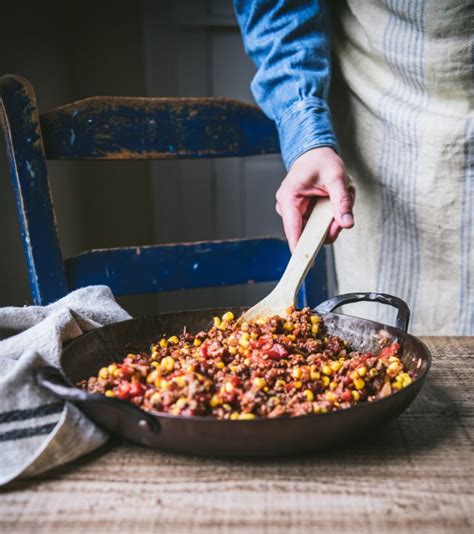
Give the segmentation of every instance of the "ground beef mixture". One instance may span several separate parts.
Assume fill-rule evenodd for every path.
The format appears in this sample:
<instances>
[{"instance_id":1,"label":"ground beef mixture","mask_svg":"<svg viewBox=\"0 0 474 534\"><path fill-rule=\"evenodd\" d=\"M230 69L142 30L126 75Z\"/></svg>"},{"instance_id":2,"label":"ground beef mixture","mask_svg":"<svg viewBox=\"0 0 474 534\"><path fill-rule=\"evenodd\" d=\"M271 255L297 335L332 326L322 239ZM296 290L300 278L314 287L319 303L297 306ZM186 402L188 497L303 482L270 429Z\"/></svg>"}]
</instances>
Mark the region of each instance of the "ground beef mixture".
<instances>
[{"instance_id":1,"label":"ground beef mixture","mask_svg":"<svg viewBox=\"0 0 474 534\"><path fill-rule=\"evenodd\" d=\"M232 311L214 319L213 326L207 331L191 334L185 330L179 336L163 337L146 352L128 354L122 363L114 363L100 369L97 375L79 383L80 387L90 392L96 392L128 401L146 410L189 416L197 415L228 419L250 420L259 417L295 416L329 412L387 396L411 383L414 375L405 369L399 355L400 345L381 337L380 349L377 353L359 352L345 340L328 334L321 318L308 308L299 311L289 308L286 317L275 316L264 320L237 323Z\"/></svg>"}]
</instances>

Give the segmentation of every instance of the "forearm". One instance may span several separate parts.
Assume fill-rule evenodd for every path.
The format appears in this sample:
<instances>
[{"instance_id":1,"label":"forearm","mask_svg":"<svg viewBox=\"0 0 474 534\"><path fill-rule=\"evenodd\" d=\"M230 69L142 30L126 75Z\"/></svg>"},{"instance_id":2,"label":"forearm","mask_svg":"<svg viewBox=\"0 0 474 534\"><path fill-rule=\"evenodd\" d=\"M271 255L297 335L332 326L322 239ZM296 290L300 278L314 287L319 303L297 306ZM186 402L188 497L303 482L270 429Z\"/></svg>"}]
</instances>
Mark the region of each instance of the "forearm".
<instances>
[{"instance_id":1,"label":"forearm","mask_svg":"<svg viewBox=\"0 0 474 534\"><path fill-rule=\"evenodd\" d=\"M327 97L330 80L329 17L324 3L317 0L250 0L234 0L236 14L242 32L245 49L257 65L257 72L251 84L253 95L264 112L277 123L282 153L287 169L303 153L313 148L327 146L338 149L327 104Z\"/></svg>"}]
</instances>

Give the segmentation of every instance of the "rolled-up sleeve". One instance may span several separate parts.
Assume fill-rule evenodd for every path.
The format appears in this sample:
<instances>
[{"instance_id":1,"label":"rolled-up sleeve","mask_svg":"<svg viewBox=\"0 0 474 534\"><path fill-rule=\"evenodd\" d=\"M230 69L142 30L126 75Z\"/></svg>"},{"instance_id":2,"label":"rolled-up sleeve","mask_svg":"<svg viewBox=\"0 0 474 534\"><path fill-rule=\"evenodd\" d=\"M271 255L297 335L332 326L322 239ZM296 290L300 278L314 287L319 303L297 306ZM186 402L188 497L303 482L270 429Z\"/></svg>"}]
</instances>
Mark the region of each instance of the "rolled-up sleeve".
<instances>
[{"instance_id":1,"label":"rolled-up sleeve","mask_svg":"<svg viewBox=\"0 0 474 534\"><path fill-rule=\"evenodd\" d=\"M327 101L330 78L330 40L329 17L325 3L317 0L234 0L234 7L243 38L245 50L257 65L257 72L251 84L252 92L256 101L266 115L275 121L278 129L283 159L287 168L303 153L313 148L328 146L338 149Z\"/></svg>"}]
</instances>

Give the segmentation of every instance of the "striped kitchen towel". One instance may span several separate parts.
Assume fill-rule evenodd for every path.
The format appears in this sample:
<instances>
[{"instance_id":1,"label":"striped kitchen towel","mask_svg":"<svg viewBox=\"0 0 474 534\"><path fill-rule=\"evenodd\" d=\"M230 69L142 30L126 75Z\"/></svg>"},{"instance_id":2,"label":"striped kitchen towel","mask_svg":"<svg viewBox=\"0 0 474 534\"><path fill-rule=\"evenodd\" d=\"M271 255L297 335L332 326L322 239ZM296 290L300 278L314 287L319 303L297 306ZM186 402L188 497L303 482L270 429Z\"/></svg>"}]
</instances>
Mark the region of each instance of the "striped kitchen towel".
<instances>
[{"instance_id":1,"label":"striped kitchen towel","mask_svg":"<svg viewBox=\"0 0 474 534\"><path fill-rule=\"evenodd\" d=\"M99 447L106 441L108 436L94 424L72 404L62 402L36 384L35 374L37 369L46 365L58 366L59 358L63 344L85 332L107 324L131 318L116 302L110 289L105 286L89 286L75 291L58 301L47 306L29 306L21 308L11 307L0 309L0 486L16 478L33 476L70 461Z\"/></svg>"}]
</instances>

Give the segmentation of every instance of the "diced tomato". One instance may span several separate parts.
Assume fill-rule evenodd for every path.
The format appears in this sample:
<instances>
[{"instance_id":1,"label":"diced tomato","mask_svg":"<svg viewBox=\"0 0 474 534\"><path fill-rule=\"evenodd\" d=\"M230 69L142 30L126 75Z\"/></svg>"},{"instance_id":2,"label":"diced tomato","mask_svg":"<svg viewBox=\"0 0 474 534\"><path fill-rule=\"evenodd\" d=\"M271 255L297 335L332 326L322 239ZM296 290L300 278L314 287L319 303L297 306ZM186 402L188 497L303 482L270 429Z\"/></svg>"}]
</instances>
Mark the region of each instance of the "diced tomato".
<instances>
[{"instance_id":1,"label":"diced tomato","mask_svg":"<svg viewBox=\"0 0 474 534\"><path fill-rule=\"evenodd\" d=\"M117 397L120 399L125 400L129 398L131 385L129 382L121 382L117 389Z\"/></svg>"},{"instance_id":2,"label":"diced tomato","mask_svg":"<svg viewBox=\"0 0 474 534\"><path fill-rule=\"evenodd\" d=\"M347 402L351 401L352 400L352 396L351 391L347 390L343 392L341 396L342 401Z\"/></svg>"},{"instance_id":3,"label":"diced tomato","mask_svg":"<svg viewBox=\"0 0 474 534\"><path fill-rule=\"evenodd\" d=\"M382 358L388 358L397 354L400 349L400 344L398 343L393 343L393 344L381 350L379 357Z\"/></svg>"},{"instance_id":4,"label":"diced tomato","mask_svg":"<svg viewBox=\"0 0 474 534\"><path fill-rule=\"evenodd\" d=\"M127 378L133 375L134 371L134 369L128 365L124 364L120 367L120 376L124 378Z\"/></svg>"},{"instance_id":5,"label":"diced tomato","mask_svg":"<svg viewBox=\"0 0 474 534\"><path fill-rule=\"evenodd\" d=\"M143 395L146 389L140 382L135 382L131 384L129 391L129 395L131 398Z\"/></svg>"},{"instance_id":6,"label":"diced tomato","mask_svg":"<svg viewBox=\"0 0 474 534\"><path fill-rule=\"evenodd\" d=\"M271 349L267 351L268 356L273 359L280 359L284 358L288 356L288 352L283 345L278 344L274 344Z\"/></svg>"}]
</instances>

